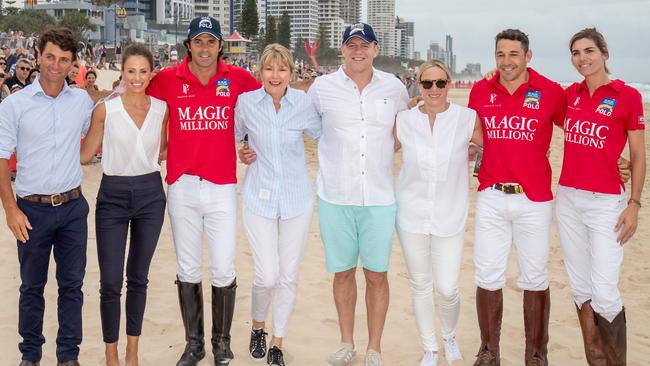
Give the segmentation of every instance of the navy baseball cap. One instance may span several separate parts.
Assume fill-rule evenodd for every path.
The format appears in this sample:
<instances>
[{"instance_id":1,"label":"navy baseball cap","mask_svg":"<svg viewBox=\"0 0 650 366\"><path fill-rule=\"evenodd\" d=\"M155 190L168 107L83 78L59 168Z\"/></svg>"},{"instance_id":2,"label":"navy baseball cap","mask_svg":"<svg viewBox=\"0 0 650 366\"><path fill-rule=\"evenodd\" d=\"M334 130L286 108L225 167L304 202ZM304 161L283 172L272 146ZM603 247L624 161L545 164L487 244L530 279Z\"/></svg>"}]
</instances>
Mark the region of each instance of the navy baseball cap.
<instances>
[{"instance_id":1,"label":"navy baseball cap","mask_svg":"<svg viewBox=\"0 0 650 366\"><path fill-rule=\"evenodd\" d=\"M206 16L202 16L193 19L190 23L188 31L188 38L191 40L197 37L202 34L209 34L219 40L223 40L221 29L219 22L215 19L211 17Z\"/></svg>"},{"instance_id":2,"label":"navy baseball cap","mask_svg":"<svg viewBox=\"0 0 650 366\"><path fill-rule=\"evenodd\" d=\"M378 43L375 33L371 26L365 23L357 23L349 26L345 29L342 40L343 44L347 43L348 40L353 37L358 37L369 43Z\"/></svg>"}]
</instances>

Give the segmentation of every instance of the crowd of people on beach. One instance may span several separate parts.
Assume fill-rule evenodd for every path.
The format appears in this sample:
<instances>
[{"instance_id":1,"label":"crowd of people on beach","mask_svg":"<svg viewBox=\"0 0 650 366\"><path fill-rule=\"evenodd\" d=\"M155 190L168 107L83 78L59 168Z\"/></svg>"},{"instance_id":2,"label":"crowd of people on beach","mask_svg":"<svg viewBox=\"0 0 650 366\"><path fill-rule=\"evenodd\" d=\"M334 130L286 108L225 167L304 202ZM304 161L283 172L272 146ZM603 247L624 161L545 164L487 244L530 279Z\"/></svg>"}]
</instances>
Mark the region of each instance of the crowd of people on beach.
<instances>
[{"instance_id":1,"label":"crowd of people on beach","mask_svg":"<svg viewBox=\"0 0 650 366\"><path fill-rule=\"evenodd\" d=\"M37 40L39 76L27 84L30 63L16 61L24 88L0 102L0 193L8 226L16 238L20 273L18 329L23 366L38 366L42 358L44 291L52 247L57 266L59 324L56 353L59 366L78 366L82 329L82 285L85 272L89 206L81 190L82 168L102 148L102 176L95 213L100 282L100 314L107 366L118 366L119 319L126 317L126 366L138 365L138 346L145 310L149 270L167 210L176 254L176 285L186 344L176 366L195 366L206 356L203 299L203 238L207 240L212 323L210 337L215 366L228 365L233 359L231 331L238 284L235 266L237 205L236 158L248 166L241 186L243 227L251 249L254 271L251 299L250 358L274 366L284 366L284 343L297 294L300 265L315 202L328 273L333 273L333 296L338 316L341 342L326 362L334 366L350 365L359 348L353 337L359 260L365 282L368 336L363 365L383 366L381 342L389 301L388 274L393 232L396 228L408 269L415 317L423 349L422 366L464 359L455 333L459 317L459 281L466 222L469 210L469 163L478 152L482 155L475 215L474 259L479 345L474 366L498 366L507 257L514 244L519 266L517 286L523 290L526 366L548 365L550 295L547 265L550 247L553 196L548 150L555 125L564 137L564 159L554 205L561 245L589 365L626 365L626 314L618 284L625 245L636 232L645 174L644 114L640 93L620 80L609 80L607 42L594 27L578 31L569 42L571 61L584 80L565 89L528 66L532 56L527 34L518 29L506 29L495 35L495 70L472 87L467 108L447 100L453 77L444 63L431 59L420 66L414 81L420 96L412 98L400 78L372 67L380 46L371 25L359 23L346 27L340 48L345 64L329 74L304 69L296 81L297 65L288 49L275 43L264 48L254 74L222 59L223 37L218 20L201 16L191 21L184 45L188 55L175 66L156 70L155 55L142 45L130 45L121 52L121 88L107 97L93 94L96 72L82 69L78 54L80 46L67 28L47 29ZM304 135L318 141L319 167L315 198L305 159ZM392 172L394 153L401 149L404 157L394 189ZM12 188L8 161L15 150L19 159L15 184ZM126 304L123 312L119 302L126 275ZM165 160L167 193L159 170ZM619 157L627 143L630 161ZM84 88L73 87L83 73Z\"/></svg>"}]
</instances>

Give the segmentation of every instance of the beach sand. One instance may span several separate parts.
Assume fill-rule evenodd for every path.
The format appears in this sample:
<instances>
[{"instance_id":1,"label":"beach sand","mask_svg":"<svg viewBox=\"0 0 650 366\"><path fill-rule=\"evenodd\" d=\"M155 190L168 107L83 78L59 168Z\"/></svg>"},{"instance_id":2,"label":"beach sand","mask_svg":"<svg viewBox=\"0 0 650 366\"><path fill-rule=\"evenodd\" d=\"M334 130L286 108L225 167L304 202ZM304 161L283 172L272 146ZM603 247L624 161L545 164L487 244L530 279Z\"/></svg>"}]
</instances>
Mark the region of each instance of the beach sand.
<instances>
[{"instance_id":1,"label":"beach sand","mask_svg":"<svg viewBox=\"0 0 650 366\"><path fill-rule=\"evenodd\" d=\"M326 272L315 210L301 271L298 298L285 343L285 359L289 365L325 365L325 358L338 347L339 337L336 313L331 292L332 276ZM151 268L147 307L140 346L141 365L160 366L174 365L184 348L184 335L175 288L175 257L169 221L167 216ZM650 194L645 193L639 228L633 240L627 245L620 281L628 322L628 365L647 365L650 354L650 271L650 247L646 245L650 238L650 216L646 212L650 206ZM383 338L383 355L386 365L418 365L422 351L411 302L407 271L399 243L395 235L389 278L391 289L391 301ZM550 327L549 360L552 365L585 365L581 335L562 259L557 231L554 223L549 264L552 299ZM90 204L87 272L84 287L84 340L81 346L80 362L84 365L101 365L104 359L99 310L99 278L94 227L94 213L95 199L101 177L101 166L96 164L84 168L83 190ZM19 361L17 323L19 272L15 240L4 224L0 234L0 277L4 279L0 284L0 365L17 365ZM473 244L474 208L477 180L471 179L472 202L467 227L461 274L461 312L457 335L465 359L457 365L471 365L480 343L475 307L475 286L473 280ZM236 356L231 365L254 365L248 355L250 320L250 295L253 272L250 250L239 219L236 265L239 285L232 334L232 346ZM504 291L504 315L501 340L502 366L523 364L524 341L522 305L522 292L515 285L517 269L514 248L509 263L507 287ZM45 294L46 301L44 358L41 364L45 366L55 365L56 309L55 265L52 259ZM357 304L355 339L359 353L352 365L363 365L367 336L363 275L360 270L357 274L359 293ZM555 128L550 157L556 186L562 159L562 134ZM311 177L315 176L317 165L316 144L307 140L307 156ZM207 356L199 365L212 365L209 341L211 314L205 311ZM450 97L459 104L466 105L468 90L451 90ZM203 284L206 310L211 307L207 269ZM125 341L123 316L120 351L123 358ZM245 168L239 164L238 175L242 179ZM395 164L395 175L401 159L398 154ZM650 115L650 105L646 105L646 115Z\"/></svg>"}]
</instances>

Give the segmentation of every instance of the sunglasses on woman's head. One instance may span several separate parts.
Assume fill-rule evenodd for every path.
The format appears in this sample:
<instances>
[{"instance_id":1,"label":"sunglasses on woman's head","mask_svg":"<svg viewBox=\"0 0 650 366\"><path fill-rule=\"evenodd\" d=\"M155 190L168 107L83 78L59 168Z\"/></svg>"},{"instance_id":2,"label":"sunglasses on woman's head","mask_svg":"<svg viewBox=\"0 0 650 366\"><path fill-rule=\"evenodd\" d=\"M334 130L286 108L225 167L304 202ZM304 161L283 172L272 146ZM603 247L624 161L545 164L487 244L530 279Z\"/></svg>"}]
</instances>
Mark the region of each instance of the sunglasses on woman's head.
<instances>
[{"instance_id":1,"label":"sunglasses on woman's head","mask_svg":"<svg viewBox=\"0 0 650 366\"><path fill-rule=\"evenodd\" d=\"M442 89L446 87L448 82L448 80L440 79L436 79L438 80L421 80L420 83L424 89L430 89L432 88L434 84L438 89Z\"/></svg>"}]
</instances>

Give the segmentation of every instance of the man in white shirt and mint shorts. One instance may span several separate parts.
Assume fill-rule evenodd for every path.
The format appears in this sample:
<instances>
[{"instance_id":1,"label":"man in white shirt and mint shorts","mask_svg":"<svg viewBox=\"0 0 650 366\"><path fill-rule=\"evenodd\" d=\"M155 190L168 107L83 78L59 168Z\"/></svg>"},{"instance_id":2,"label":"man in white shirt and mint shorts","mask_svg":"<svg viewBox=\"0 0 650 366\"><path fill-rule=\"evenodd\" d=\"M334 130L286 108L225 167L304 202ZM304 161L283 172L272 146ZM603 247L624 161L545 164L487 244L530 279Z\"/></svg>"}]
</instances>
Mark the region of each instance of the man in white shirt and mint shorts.
<instances>
[{"instance_id":1,"label":"man in white shirt and mint shorts","mask_svg":"<svg viewBox=\"0 0 650 366\"><path fill-rule=\"evenodd\" d=\"M318 149L320 167L317 180L319 224L324 245L328 272L334 273L333 288L341 335L341 347L326 360L331 365L348 365L356 353L353 338L354 319L357 291L355 276L357 265L360 258L366 282L366 304L368 315L369 340L365 362L367 366L382 365L380 344L389 301L389 289L387 277L396 212L392 171L394 150L393 127L396 113L407 108L408 94L402 83L392 75L373 68L373 60L379 53L379 46L373 30L368 24L360 23L346 27L341 48L345 63L337 72L317 78L308 92L322 118L322 132Z\"/></svg>"}]
</instances>

